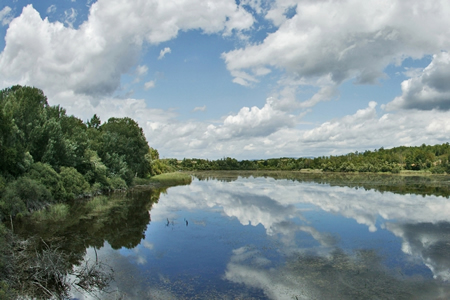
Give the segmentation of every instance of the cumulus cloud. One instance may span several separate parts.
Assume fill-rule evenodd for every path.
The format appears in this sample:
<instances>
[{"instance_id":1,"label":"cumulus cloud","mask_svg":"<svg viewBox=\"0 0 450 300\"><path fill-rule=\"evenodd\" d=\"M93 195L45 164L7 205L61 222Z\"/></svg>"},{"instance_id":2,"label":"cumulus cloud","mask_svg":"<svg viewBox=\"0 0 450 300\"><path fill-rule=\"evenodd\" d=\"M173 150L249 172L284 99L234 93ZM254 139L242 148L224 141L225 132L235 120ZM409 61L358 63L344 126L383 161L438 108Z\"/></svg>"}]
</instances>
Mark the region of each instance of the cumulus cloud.
<instances>
[{"instance_id":1,"label":"cumulus cloud","mask_svg":"<svg viewBox=\"0 0 450 300\"><path fill-rule=\"evenodd\" d=\"M376 102L369 102L366 108L360 109L353 114L331 120L314 126L306 124L299 126L302 115L295 115L276 109L276 100L269 98L265 106L261 108L244 108L237 113L224 116L222 120L212 122L180 121L172 119L166 123L160 123L150 119L149 126L144 128L148 135L153 137L151 141L161 153L166 153L167 157L200 157L217 159L231 154L237 159L252 159L265 157L284 156L292 157L345 154L350 152L377 149L381 147L389 148L402 145L411 146L426 144L435 144L447 142L450 131L450 111L434 111L402 110L395 113L378 113Z\"/></svg>"},{"instance_id":2,"label":"cumulus cloud","mask_svg":"<svg viewBox=\"0 0 450 300\"><path fill-rule=\"evenodd\" d=\"M284 127L290 127L294 126L295 117L275 109L272 105L270 99L261 109L255 106L251 108L247 107L243 107L236 115L230 115L226 117L221 125L217 126L213 125L209 125L205 134L206 136L215 138L221 140L226 140L234 138L249 138L259 136L266 136Z\"/></svg>"},{"instance_id":3,"label":"cumulus cloud","mask_svg":"<svg viewBox=\"0 0 450 300\"><path fill-rule=\"evenodd\" d=\"M416 1L406 3L402 1L379 1L368 3L355 0L347 1L304 1L280 0L274 2L270 9L266 12L265 17L278 27L276 31L267 35L263 42L250 44L223 54L223 58L236 84L249 85L258 81L260 76L256 70L261 68L280 69L285 70L289 76L299 79L308 79L329 77L337 86L348 79L355 79L355 83L372 84L385 77L383 71L388 64L400 64L406 57L419 58L426 54L436 53L450 47L450 22L448 16L450 5L443 1L428 3ZM289 18L286 15L289 10L295 10L295 15ZM313 106L320 99L315 99L308 104Z\"/></svg>"},{"instance_id":4,"label":"cumulus cloud","mask_svg":"<svg viewBox=\"0 0 450 300\"><path fill-rule=\"evenodd\" d=\"M76 10L66 11L66 27L60 22L51 22L47 19L42 19L37 11L30 5L24 7L21 15L11 22L5 38L6 45L0 56L0 86L6 87L14 84L33 85L44 89L46 93L52 95L69 90L77 94L99 97L110 95L120 86L120 77L135 65L144 43L157 44L175 38L180 30L199 29L206 33L224 33L246 29L253 24L253 17L231 0L217 2L211 1L189 0L174 5L166 1L154 0L143 3L98 0L90 7L88 19L76 29L72 28L76 17ZM1 13L5 15L10 11L5 7ZM235 22L240 18L243 22ZM7 19L3 17L3 23Z\"/></svg>"},{"instance_id":5,"label":"cumulus cloud","mask_svg":"<svg viewBox=\"0 0 450 300\"><path fill-rule=\"evenodd\" d=\"M401 85L402 91L402 95L396 98L385 106L387 110L400 109L410 109L429 110L433 109L444 110L450 110L450 54L447 52L441 52L441 53L434 55L430 64L420 72L416 70L408 73L413 76L410 79L403 81Z\"/></svg>"},{"instance_id":6,"label":"cumulus cloud","mask_svg":"<svg viewBox=\"0 0 450 300\"><path fill-rule=\"evenodd\" d=\"M159 55L158 60L161 60L167 53L171 53L171 49L168 47L165 48L161 50Z\"/></svg>"}]
</instances>

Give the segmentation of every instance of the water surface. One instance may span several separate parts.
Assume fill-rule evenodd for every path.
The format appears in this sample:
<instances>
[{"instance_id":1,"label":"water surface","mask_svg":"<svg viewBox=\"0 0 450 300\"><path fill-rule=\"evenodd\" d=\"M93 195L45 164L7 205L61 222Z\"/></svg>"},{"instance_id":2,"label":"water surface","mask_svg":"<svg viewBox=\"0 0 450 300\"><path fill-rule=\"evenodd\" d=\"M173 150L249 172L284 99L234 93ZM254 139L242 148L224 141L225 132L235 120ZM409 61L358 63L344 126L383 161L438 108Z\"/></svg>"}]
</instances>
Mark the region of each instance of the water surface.
<instances>
[{"instance_id":1,"label":"water surface","mask_svg":"<svg viewBox=\"0 0 450 300\"><path fill-rule=\"evenodd\" d=\"M105 299L120 295L127 299L445 299L450 298L450 200L445 197L404 194L292 180L250 176L246 178L194 180L191 185L169 188L150 209L149 224L144 227L139 244L119 247L106 239L102 246L97 246L96 255L115 270L115 280L111 289L113 293L99 295ZM86 252L89 257L95 254L91 246ZM90 298L78 295L79 299Z\"/></svg>"}]
</instances>

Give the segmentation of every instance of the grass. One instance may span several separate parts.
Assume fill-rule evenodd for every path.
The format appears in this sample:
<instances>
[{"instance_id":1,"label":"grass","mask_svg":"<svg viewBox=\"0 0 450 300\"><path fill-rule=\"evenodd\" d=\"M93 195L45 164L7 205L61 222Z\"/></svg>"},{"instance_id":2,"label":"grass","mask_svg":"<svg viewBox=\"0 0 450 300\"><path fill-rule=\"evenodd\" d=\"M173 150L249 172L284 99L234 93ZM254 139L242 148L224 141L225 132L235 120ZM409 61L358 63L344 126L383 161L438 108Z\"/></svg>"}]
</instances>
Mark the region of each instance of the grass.
<instances>
[{"instance_id":1,"label":"grass","mask_svg":"<svg viewBox=\"0 0 450 300\"><path fill-rule=\"evenodd\" d=\"M169 186L184 185L189 184L192 182L192 178L190 174L179 172L174 172L170 173L166 173L154 176L149 179L150 184L157 184L163 186Z\"/></svg>"},{"instance_id":2,"label":"grass","mask_svg":"<svg viewBox=\"0 0 450 300\"><path fill-rule=\"evenodd\" d=\"M103 214L104 213L112 208L118 204L117 200L121 201L123 199L105 196L101 195L103 196L97 196L93 198L86 203L86 208L88 212L88 217L90 217Z\"/></svg>"},{"instance_id":3,"label":"grass","mask_svg":"<svg viewBox=\"0 0 450 300\"><path fill-rule=\"evenodd\" d=\"M52 222L60 222L65 220L69 214L69 206L65 204L55 204L46 209L42 209L34 212L31 217L34 221L39 222L51 221Z\"/></svg>"},{"instance_id":4,"label":"grass","mask_svg":"<svg viewBox=\"0 0 450 300\"><path fill-rule=\"evenodd\" d=\"M146 185L150 184L150 179L146 178L142 178L136 177L133 179L133 186L140 185Z\"/></svg>"}]
</instances>

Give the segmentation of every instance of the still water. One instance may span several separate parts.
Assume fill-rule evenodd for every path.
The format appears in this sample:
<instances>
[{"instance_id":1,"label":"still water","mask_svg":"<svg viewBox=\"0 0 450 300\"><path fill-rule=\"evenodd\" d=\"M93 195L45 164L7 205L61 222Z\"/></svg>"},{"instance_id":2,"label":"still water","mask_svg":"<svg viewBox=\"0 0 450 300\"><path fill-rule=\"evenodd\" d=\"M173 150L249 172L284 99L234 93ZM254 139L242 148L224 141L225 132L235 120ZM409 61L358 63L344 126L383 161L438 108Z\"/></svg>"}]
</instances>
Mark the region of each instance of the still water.
<instances>
[{"instance_id":1,"label":"still water","mask_svg":"<svg viewBox=\"0 0 450 300\"><path fill-rule=\"evenodd\" d=\"M190 185L173 187L160 194L158 201L149 206L138 205L140 210L147 207L147 211L126 215L109 226L102 225L110 238L99 239L87 249L87 258L95 256L114 270L114 279L108 293L96 294L101 299L208 299L450 299L450 200L443 196L406 193L381 192L377 190L267 177L253 177L227 179L195 178ZM75 294L74 299L93 299L92 295ZM123 241L112 238L115 234L122 237ZM140 224L138 229L131 228L133 223ZM132 241L127 241L128 234Z\"/></svg>"}]
</instances>

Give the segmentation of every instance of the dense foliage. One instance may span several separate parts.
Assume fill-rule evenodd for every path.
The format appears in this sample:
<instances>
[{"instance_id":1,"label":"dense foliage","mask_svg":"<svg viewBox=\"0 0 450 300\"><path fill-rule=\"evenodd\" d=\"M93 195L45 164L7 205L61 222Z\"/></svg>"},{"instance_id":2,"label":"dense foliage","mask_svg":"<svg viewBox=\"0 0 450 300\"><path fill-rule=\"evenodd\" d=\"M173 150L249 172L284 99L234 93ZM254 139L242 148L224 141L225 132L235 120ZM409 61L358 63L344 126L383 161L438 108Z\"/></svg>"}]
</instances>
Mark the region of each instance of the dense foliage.
<instances>
[{"instance_id":1,"label":"dense foliage","mask_svg":"<svg viewBox=\"0 0 450 300\"><path fill-rule=\"evenodd\" d=\"M0 220L41 208L52 203L64 202L82 196L95 194L100 191L126 188L131 185L136 177L147 177L153 174L161 173L156 150L149 147L142 130L136 122L129 118L111 118L103 125L96 114L86 123L76 117L67 115L65 110L59 106L50 106L44 93L36 88L17 85L0 91ZM156 168L152 169L153 164Z\"/></svg>"},{"instance_id":2,"label":"dense foliage","mask_svg":"<svg viewBox=\"0 0 450 300\"><path fill-rule=\"evenodd\" d=\"M168 161L168 163L178 169L191 171L192 170L290 170L313 169L329 172L369 172L373 173L382 172L398 173L402 170L421 170L428 171L439 174L450 173L450 165L449 161L450 153L450 146L448 142L440 145L428 146L424 144L418 147L405 147L405 146L388 149L381 148L377 150L351 153L345 155L310 158L277 158L262 160L245 160L239 161L229 157L217 160L193 159L185 159L178 161L173 159Z\"/></svg>"}]
</instances>

